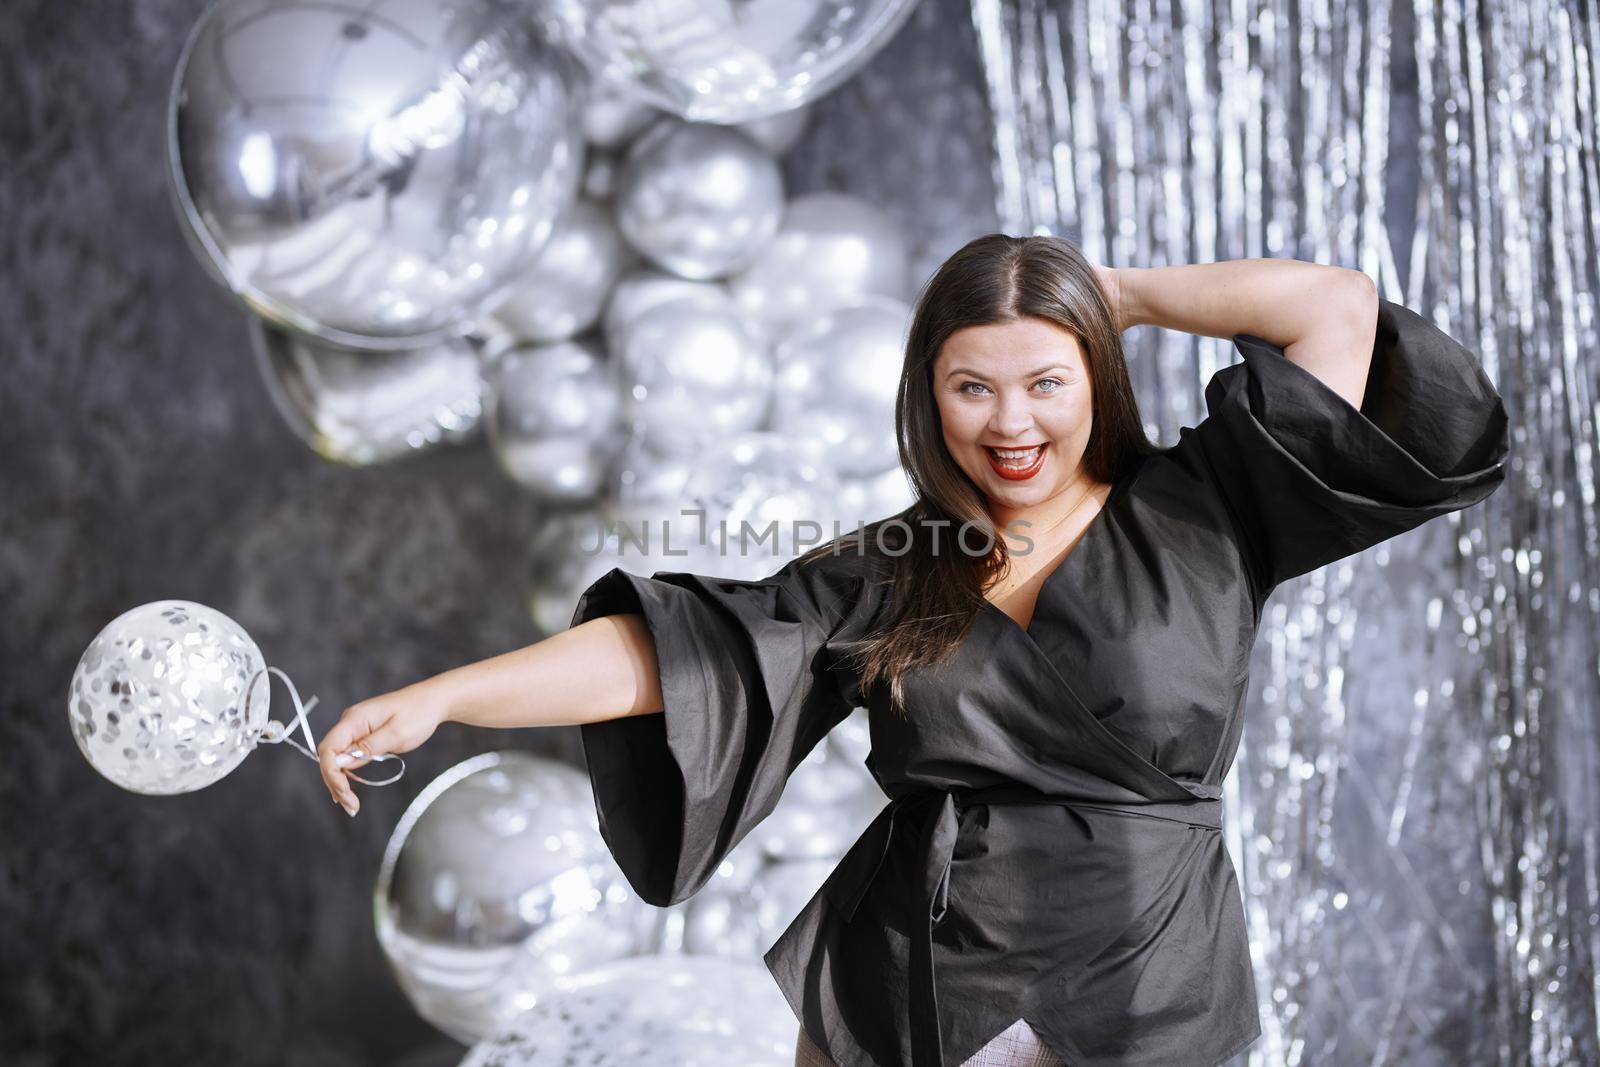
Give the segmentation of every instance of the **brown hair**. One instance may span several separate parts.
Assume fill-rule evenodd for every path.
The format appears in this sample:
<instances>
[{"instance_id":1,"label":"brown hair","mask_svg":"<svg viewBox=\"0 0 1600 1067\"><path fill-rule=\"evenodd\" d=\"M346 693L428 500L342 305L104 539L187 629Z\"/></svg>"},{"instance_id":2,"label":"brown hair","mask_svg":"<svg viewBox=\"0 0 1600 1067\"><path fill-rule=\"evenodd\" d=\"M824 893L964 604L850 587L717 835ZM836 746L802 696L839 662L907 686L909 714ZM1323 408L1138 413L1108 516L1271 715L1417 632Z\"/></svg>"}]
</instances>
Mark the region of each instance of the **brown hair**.
<instances>
[{"instance_id":1,"label":"brown hair","mask_svg":"<svg viewBox=\"0 0 1600 1067\"><path fill-rule=\"evenodd\" d=\"M855 651L863 696L879 680L890 685L891 706L904 713L903 676L910 667L940 661L962 641L983 603L983 593L1008 563L1005 543L990 517L982 491L958 465L945 446L932 380L932 366L945 340L962 328L1031 317L1050 321L1078 337L1091 380L1093 424L1082 462L1089 474L1102 483L1116 480L1128 464L1158 449L1145 435L1128 373L1121 336L1093 268L1075 244L1057 236L1017 236L995 233L975 238L950 256L921 287L908 335L895 415L899 455L916 501L900 513L873 522L804 554L805 561L859 539L864 554L892 545L894 574L884 582L894 595L875 635ZM962 551L945 548L965 523L970 529ZM983 557L972 546L994 545Z\"/></svg>"}]
</instances>

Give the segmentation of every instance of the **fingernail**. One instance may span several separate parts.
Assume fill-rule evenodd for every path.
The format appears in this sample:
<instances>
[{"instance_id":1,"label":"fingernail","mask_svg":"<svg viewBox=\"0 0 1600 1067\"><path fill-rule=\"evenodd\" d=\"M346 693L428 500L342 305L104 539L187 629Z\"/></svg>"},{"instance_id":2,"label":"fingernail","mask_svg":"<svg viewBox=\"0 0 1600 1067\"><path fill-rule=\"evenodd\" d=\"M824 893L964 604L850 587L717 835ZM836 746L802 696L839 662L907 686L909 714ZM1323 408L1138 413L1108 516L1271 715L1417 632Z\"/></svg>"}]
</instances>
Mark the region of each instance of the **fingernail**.
<instances>
[{"instance_id":1,"label":"fingernail","mask_svg":"<svg viewBox=\"0 0 1600 1067\"><path fill-rule=\"evenodd\" d=\"M342 806L349 816L354 817L356 814L356 809L351 803L343 803Z\"/></svg>"},{"instance_id":2,"label":"fingernail","mask_svg":"<svg viewBox=\"0 0 1600 1067\"><path fill-rule=\"evenodd\" d=\"M344 767L352 762L352 757L345 753L340 753L336 755L335 762L337 767Z\"/></svg>"}]
</instances>

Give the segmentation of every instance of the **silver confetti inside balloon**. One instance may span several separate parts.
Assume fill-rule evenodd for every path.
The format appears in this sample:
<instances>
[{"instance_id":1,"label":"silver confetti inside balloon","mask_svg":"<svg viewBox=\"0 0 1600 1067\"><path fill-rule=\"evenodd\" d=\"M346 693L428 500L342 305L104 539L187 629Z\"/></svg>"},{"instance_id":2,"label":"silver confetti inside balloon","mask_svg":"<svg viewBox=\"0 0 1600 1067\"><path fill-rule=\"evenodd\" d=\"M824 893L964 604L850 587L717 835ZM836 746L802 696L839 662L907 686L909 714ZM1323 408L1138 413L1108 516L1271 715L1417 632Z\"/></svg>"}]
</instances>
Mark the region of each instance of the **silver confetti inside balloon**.
<instances>
[{"instance_id":1,"label":"silver confetti inside balloon","mask_svg":"<svg viewBox=\"0 0 1600 1067\"><path fill-rule=\"evenodd\" d=\"M660 911L634 896L600 836L587 775L566 764L513 750L476 756L443 773L423 790L398 822L385 851L374 891L374 913L378 939L402 988L421 1016L464 1043L478 1041L541 1000L559 978L649 949L658 936Z\"/></svg>"},{"instance_id":2,"label":"silver confetti inside balloon","mask_svg":"<svg viewBox=\"0 0 1600 1067\"><path fill-rule=\"evenodd\" d=\"M654 452L672 455L692 455L723 446L728 437L757 427L767 418L773 383L773 368L769 352L737 318L688 301L670 301L640 314L626 333L624 348L617 353L627 390L629 416Z\"/></svg>"},{"instance_id":3,"label":"silver confetti inside balloon","mask_svg":"<svg viewBox=\"0 0 1600 1067\"><path fill-rule=\"evenodd\" d=\"M162 795L195 791L222 779L249 754L268 719L270 696L263 658L253 639L234 620L210 607L185 600L160 600L127 610L103 628L89 644L74 670L68 693L68 713L72 736L91 765L114 784L136 793Z\"/></svg>"},{"instance_id":4,"label":"silver confetti inside balloon","mask_svg":"<svg viewBox=\"0 0 1600 1067\"><path fill-rule=\"evenodd\" d=\"M527 269L516 278L493 306L493 317L521 340L548 342L574 337L596 323L613 285L624 270L634 261L634 253L620 235L609 209L593 200L581 196L565 211Z\"/></svg>"},{"instance_id":5,"label":"silver confetti inside balloon","mask_svg":"<svg viewBox=\"0 0 1600 1067\"><path fill-rule=\"evenodd\" d=\"M375 349L413 348L463 332L470 319L526 267L575 193L584 153L576 101L582 94L583 71L564 51L549 44L523 6L504 0L392 0L367 8L271 0L220 0L201 17L182 52L169 104L169 175L185 230L219 281L272 322L336 344Z\"/></svg>"},{"instance_id":6,"label":"silver confetti inside balloon","mask_svg":"<svg viewBox=\"0 0 1600 1067\"><path fill-rule=\"evenodd\" d=\"M777 232L785 207L782 175L774 158L748 135L728 127L668 120L653 128L631 146L623 162L614 197L618 225L629 242L656 265L689 279L717 278L744 267Z\"/></svg>"},{"instance_id":7,"label":"silver confetti inside balloon","mask_svg":"<svg viewBox=\"0 0 1600 1067\"><path fill-rule=\"evenodd\" d=\"M828 311L790 331L774 351L775 379L772 429L815 441L842 476L859 477L880 473L898 464L898 448L894 430L894 417L911 309L901 302L880 297Z\"/></svg>"},{"instance_id":8,"label":"silver confetti inside balloon","mask_svg":"<svg viewBox=\"0 0 1600 1067\"><path fill-rule=\"evenodd\" d=\"M420 453L439 445L465 442L477 434L484 405L481 345L468 338L455 338L411 350L380 352L350 349L311 340L301 334L279 328L251 315L251 341L259 372L279 413L295 434L323 459L354 467L373 465Z\"/></svg>"},{"instance_id":9,"label":"silver confetti inside balloon","mask_svg":"<svg viewBox=\"0 0 1600 1067\"><path fill-rule=\"evenodd\" d=\"M789 202L778 234L759 251L752 263L726 280L737 303L774 338L780 338L793 324L864 296L874 294L908 302L912 288L909 248L900 227L880 208L860 198L836 192L818 192L797 197Z\"/></svg>"},{"instance_id":10,"label":"silver confetti inside balloon","mask_svg":"<svg viewBox=\"0 0 1600 1067\"><path fill-rule=\"evenodd\" d=\"M489 373L491 397L487 426L490 449L506 474L540 499L564 502L591 498L601 489L622 446L622 402L617 374L591 340L569 340L547 345L518 347L503 354Z\"/></svg>"},{"instance_id":11,"label":"silver confetti inside balloon","mask_svg":"<svg viewBox=\"0 0 1600 1067\"><path fill-rule=\"evenodd\" d=\"M639 1067L642 1063L676 1067L793 1067L798 1024L782 993L761 961L717 956L672 954L635 957L598 967L560 983L562 987L471 1050L460 1067L547 1067L555 1063L577 1067Z\"/></svg>"},{"instance_id":12,"label":"silver confetti inside balloon","mask_svg":"<svg viewBox=\"0 0 1600 1067\"><path fill-rule=\"evenodd\" d=\"M627 86L641 98L695 121L738 122L784 111L821 96L855 72L900 29L916 0L758 0L733 3L723 0L549 0L562 19L573 47L609 81Z\"/></svg>"}]
</instances>

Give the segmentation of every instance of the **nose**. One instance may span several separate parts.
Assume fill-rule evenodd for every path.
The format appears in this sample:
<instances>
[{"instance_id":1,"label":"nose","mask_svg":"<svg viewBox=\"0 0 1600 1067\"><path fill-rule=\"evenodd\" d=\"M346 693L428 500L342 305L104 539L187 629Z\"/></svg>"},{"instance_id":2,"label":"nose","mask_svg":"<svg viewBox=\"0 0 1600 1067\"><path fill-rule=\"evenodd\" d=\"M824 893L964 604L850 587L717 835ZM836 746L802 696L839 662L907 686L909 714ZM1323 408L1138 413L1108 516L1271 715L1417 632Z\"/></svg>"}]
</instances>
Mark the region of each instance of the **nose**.
<instances>
[{"instance_id":1,"label":"nose","mask_svg":"<svg viewBox=\"0 0 1600 1067\"><path fill-rule=\"evenodd\" d=\"M1029 432L1033 425L1033 419L1025 398L1007 394L1002 395L996 403L989 424L989 432L996 438L1003 440L1022 438Z\"/></svg>"}]
</instances>

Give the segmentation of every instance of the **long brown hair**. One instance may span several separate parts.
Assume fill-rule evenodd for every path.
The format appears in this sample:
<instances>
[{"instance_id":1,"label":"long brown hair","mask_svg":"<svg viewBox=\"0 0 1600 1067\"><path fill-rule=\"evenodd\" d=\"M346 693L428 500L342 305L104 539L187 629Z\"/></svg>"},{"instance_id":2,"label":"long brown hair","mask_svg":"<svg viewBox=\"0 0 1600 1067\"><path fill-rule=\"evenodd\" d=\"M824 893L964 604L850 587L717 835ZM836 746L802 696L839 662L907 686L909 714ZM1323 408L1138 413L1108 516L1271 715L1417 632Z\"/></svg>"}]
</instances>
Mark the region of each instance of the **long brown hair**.
<instances>
[{"instance_id":1,"label":"long brown hair","mask_svg":"<svg viewBox=\"0 0 1600 1067\"><path fill-rule=\"evenodd\" d=\"M904 714L904 675L911 667L938 662L961 643L983 603L983 592L1007 566L1007 548L987 509L983 492L958 465L945 446L931 372L944 341L961 328L1032 317L1050 321L1077 336L1091 380L1093 424L1082 462L1088 474L1101 483L1115 481L1129 464L1158 449L1145 435L1130 381L1121 336L1091 264L1072 241L1056 236L1013 236L994 232L972 240L949 257L922 286L909 330L895 413L899 457L916 501L901 513L875 521L804 554L805 561L859 540L864 554L888 547L894 560L889 608L874 635L855 651L862 695L880 680L889 685L892 707ZM966 524L960 551L950 551L951 537ZM983 556L973 547L994 546Z\"/></svg>"}]
</instances>

